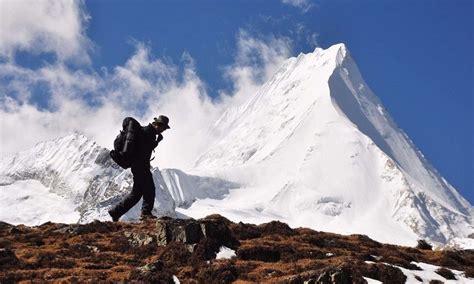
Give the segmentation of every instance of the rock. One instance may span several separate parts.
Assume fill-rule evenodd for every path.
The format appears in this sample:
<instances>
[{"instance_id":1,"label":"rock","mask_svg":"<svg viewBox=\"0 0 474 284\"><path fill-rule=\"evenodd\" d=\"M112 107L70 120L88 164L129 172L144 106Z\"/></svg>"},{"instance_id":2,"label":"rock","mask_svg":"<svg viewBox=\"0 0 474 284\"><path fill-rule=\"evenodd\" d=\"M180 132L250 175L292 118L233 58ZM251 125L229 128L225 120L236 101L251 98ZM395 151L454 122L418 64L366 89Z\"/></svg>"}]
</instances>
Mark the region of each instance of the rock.
<instances>
[{"instance_id":1,"label":"rock","mask_svg":"<svg viewBox=\"0 0 474 284\"><path fill-rule=\"evenodd\" d=\"M8 223L1 221L0 222L0 231L7 231L5 230L10 229L10 231L13 226L14 228L14 226Z\"/></svg>"},{"instance_id":2,"label":"rock","mask_svg":"<svg viewBox=\"0 0 474 284\"><path fill-rule=\"evenodd\" d=\"M201 232L199 224L195 222L187 222L181 225L178 225L172 228L172 235L174 240L182 242L186 244L193 244L198 243L201 238Z\"/></svg>"},{"instance_id":3,"label":"rock","mask_svg":"<svg viewBox=\"0 0 474 284\"><path fill-rule=\"evenodd\" d=\"M239 224L233 226L232 229L234 233L239 240L247 240L261 237L261 233L257 226L252 224L248 224L241 222L237 223Z\"/></svg>"},{"instance_id":4,"label":"rock","mask_svg":"<svg viewBox=\"0 0 474 284\"><path fill-rule=\"evenodd\" d=\"M186 245L187 250L191 253L193 253L195 250L197 246L197 244L190 244Z\"/></svg>"},{"instance_id":5,"label":"rock","mask_svg":"<svg viewBox=\"0 0 474 284\"><path fill-rule=\"evenodd\" d=\"M54 233L78 235L89 233L108 233L113 230L112 229L113 224L112 226L109 222L103 222L96 220L92 222L87 224L73 224L67 225L61 228L57 229L53 231Z\"/></svg>"},{"instance_id":6,"label":"rock","mask_svg":"<svg viewBox=\"0 0 474 284\"><path fill-rule=\"evenodd\" d=\"M220 244L228 247L234 249L240 244L234 236L226 224L216 217L212 219L192 220L194 219L184 220L175 220L168 218L160 218L156 223L156 238L157 244L161 246L166 245L173 241L181 242L188 245L188 249L192 252L194 249L193 245L198 243L204 239L214 239L218 240Z\"/></svg>"},{"instance_id":7,"label":"rock","mask_svg":"<svg viewBox=\"0 0 474 284\"><path fill-rule=\"evenodd\" d=\"M150 235L145 233L125 231L124 234L128 239L129 243L133 246L143 246L148 245L152 243L155 243L156 239L156 236Z\"/></svg>"},{"instance_id":8,"label":"rock","mask_svg":"<svg viewBox=\"0 0 474 284\"><path fill-rule=\"evenodd\" d=\"M215 238L218 232L218 225L214 224L216 223L212 221L205 221L200 224L200 228L204 237Z\"/></svg>"},{"instance_id":9,"label":"rock","mask_svg":"<svg viewBox=\"0 0 474 284\"><path fill-rule=\"evenodd\" d=\"M407 278L402 271L398 268L390 265L386 265L381 263L373 263L375 264L370 264L366 266L362 267L361 272L367 277L378 280L384 283L405 283Z\"/></svg>"},{"instance_id":10,"label":"rock","mask_svg":"<svg viewBox=\"0 0 474 284\"><path fill-rule=\"evenodd\" d=\"M230 220L218 214L211 214L201 219L201 221L214 221L216 222L226 224L224 225L229 226L233 223Z\"/></svg>"},{"instance_id":11,"label":"rock","mask_svg":"<svg viewBox=\"0 0 474 284\"><path fill-rule=\"evenodd\" d=\"M286 224L279 221L270 221L272 222L262 224L258 226L265 235L274 235L276 234L284 236L290 236L294 234L294 231Z\"/></svg>"},{"instance_id":12,"label":"rock","mask_svg":"<svg viewBox=\"0 0 474 284\"><path fill-rule=\"evenodd\" d=\"M98 247L94 246L87 245L86 247L92 252L95 253L99 253L100 251Z\"/></svg>"},{"instance_id":13,"label":"rock","mask_svg":"<svg viewBox=\"0 0 474 284\"><path fill-rule=\"evenodd\" d=\"M171 238L171 233L169 227L169 223L162 219L159 219L156 223L156 229L157 245L162 246L166 245L170 242Z\"/></svg>"},{"instance_id":14,"label":"rock","mask_svg":"<svg viewBox=\"0 0 474 284\"><path fill-rule=\"evenodd\" d=\"M327 271L323 273L316 279L316 281L312 283L328 284L331 283L331 277L328 271Z\"/></svg>"},{"instance_id":15,"label":"rock","mask_svg":"<svg viewBox=\"0 0 474 284\"><path fill-rule=\"evenodd\" d=\"M440 275L449 280L455 280L457 279L452 271L446 268L443 267L438 269L435 272Z\"/></svg>"},{"instance_id":16,"label":"rock","mask_svg":"<svg viewBox=\"0 0 474 284\"><path fill-rule=\"evenodd\" d=\"M11 265L15 265L19 263L19 261L13 250L12 250L8 248L0 248L0 267L4 268Z\"/></svg>"},{"instance_id":17,"label":"rock","mask_svg":"<svg viewBox=\"0 0 474 284\"><path fill-rule=\"evenodd\" d=\"M221 246L225 246L232 249L236 250L240 244L227 225L230 221L218 215L214 215L198 220L190 219L184 220L180 219L160 218L156 223L156 243L160 246L168 245L172 242L178 242L182 243L188 252L192 253L194 258L213 259Z\"/></svg>"},{"instance_id":18,"label":"rock","mask_svg":"<svg viewBox=\"0 0 474 284\"><path fill-rule=\"evenodd\" d=\"M344 267L339 267L341 268L337 268L337 270L332 273L331 274L331 279L332 283L343 284L347 283L348 284L352 283L351 273L350 270Z\"/></svg>"},{"instance_id":19,"label":"rock","mask_svg":"<svg viewBox=\"0 0 474 284\"><path fill-rule=\"evenodd\" d=\"M215 239L220 243L219 247L223 245L234 250L241 244L239 242L232 233L229 228L226 224L218 221L210 220L201 220L200 227L204 238L208 238Z\"/></svg>"},{"instance_id":20,"label":"rock","mask_svg":"<svg viewBox=\"0 0 474 284\"><path fill-rule=\"evenodd\" d=\"M174 220L166 217L164 218L160 218L156 223L156 229L157 245L166 245L172 241L177 241L182 242L188 244L198 243L201 237L200 233L199 224L194 220L182 220L178 219Z\"/></svg>"},{"instance_id":21,"label":"rock","mask_svg":"<svg viewBox=\"0 0 474 284\"><path fill-rule=\"evenodd\" d=\"M19 229L15 227L11 227L13 228L10 228L9 233L12 234L18 234L23 232Z\"/></svg>"},{"instance_id":22,"label":"rock","mask_svg":"<svg viewBox=\"0 0 474 284\"><path fill-rule=\"evenodd\" d=\"M308 280L308 283L335 284L348 284L352 283L352 279L350 270L348 268L344 267L339 267L334 269L328 270L319 275L319 276L313 283L312 279Z\"/></svg>"},{"instance_id":23,"label":"rock","mask_svg":"<svg viewBox=\"0 0 474 284\"><path fill-rule=\"evenodd\" d=\"M418 240L418 243L416 248L423 250L432 250L432 246L429 244L424 240Z\"/></svg>"},{"instance_id":24,"label":"rock","mask_svg":"<svg viewBox=\"0 0 474 284\"><path fill-rule=\"evenodd\" d=\"M65 234L69 234L76 235L82 233L81 226L76 224L72 224L59 229L53 231L54 233Z\"/></svg>"},{"instance_id":25,"label":"rock","mask_svg":"<svg viewBox=\"0 0 474 284\"><path fill-rule=\"evenodd\" d=\"M148 273L152 272L161 271L162 270L164 265L162 261L155 261L157 262L150 263L138 268L137 269L142 273Z\"/></svg>"}]
</instances>

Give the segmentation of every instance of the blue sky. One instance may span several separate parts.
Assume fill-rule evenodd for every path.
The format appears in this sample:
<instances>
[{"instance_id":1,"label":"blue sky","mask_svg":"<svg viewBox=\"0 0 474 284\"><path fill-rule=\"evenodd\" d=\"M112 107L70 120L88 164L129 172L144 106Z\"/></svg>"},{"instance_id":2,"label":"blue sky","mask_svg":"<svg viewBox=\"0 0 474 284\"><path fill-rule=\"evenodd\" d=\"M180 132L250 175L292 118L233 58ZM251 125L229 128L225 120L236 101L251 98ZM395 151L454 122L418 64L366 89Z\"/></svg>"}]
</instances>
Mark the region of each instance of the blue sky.
<instances>
[{"instance_id":1,"label":"blue sky","mask_svg":"<svg viewBox=\"0 0 474 284\"><path fill-rule=\"evenodd\" d=\"M229 71L246 64L257 69L270 62L261 55L253 56L242 51L242 42L248 44L254 38L263 46L282 45L276 55L285 57L313 51L316 46L326 48L336 43L345 42L356 61L364 78L398 124L409 136L428 159L456 189L474 204L474 161L473 69L474 63L473 2L468 0L412 1L344 1L338 0L316 1L243 1L125 1L113 1L87 1L66 8L78 14L64 20L68 30L55 30L55 25L44 20L52 39L45 38L24 42L9 35L0 50L3 54L3 64L9 64L10 75L4 67L0 74L0 82L12 82L11 78L28 85L30 94L26 96L18 85L3 88L2 102L5 103L5 93L19 101L27 102L42 111L41 117L68 104L53 95L65 90L65 86L91 106L101 103L96 94L103 92L116 93L116 87L112 85L124 79L136 82L126 76L134 71L134 63L154 66L152 71L138 74L151 77L155 85L170 82L182 92L194 87L214 99L221 93L233 93L237 87ZM64 77L51 79L50 70L64 70ZM135 107L145 107L150 91L143 91L142 102ZM69 75L91 84L87 85L66 81ZM187 85L187 70L192 70L194 84ZM142 82L137 82L139 88L147 88ZM38 136L48 138L41 132Z\"/></svg>"}]
</instances>

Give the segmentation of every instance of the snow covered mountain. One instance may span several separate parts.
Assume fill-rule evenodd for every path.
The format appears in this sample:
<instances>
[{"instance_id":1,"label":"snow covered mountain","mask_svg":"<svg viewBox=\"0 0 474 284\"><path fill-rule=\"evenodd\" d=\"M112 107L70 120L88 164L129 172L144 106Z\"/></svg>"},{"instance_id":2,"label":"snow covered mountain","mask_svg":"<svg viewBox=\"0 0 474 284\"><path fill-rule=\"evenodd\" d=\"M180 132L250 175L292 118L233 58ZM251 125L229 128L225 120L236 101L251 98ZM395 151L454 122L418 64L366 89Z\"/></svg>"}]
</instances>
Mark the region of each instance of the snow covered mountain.
<instances>
[{"instance_id":1,"label":"snow covered mountain","mask_svg":"<svg viewBox=\"0 0 474 284\"><path fill-rule=\"evenodd\" d=\"M429 163L416 148L407 136L394 122L362 78L357 67L345 46L341 43L325 50L318 48L312 53L299 55L286 61L266 84L244 104L227 110L209 131L215 141L196 161L192 176L177 169L152 169L157 193L154 214L174 216L178 213L197 218L217 212L233 221L260 223L276 219L286 222L293 226L306 226L318 230L345 234L362 233L383 242L412 245L421 237L437 244L474 244L468 236L474 233L473 219L474 209ZM75 134L54 140L40 143L31 149L0 159L0 220L12 223L38 224L48 220L60 222L88 222L94 219L108 220L106 209L129 191L132 183L130 171L124 171L114 164L108 156L108 151L80 134ZM138 216L139 204L125 217L132 221Z\"/></svg>"},{"instance_id":2,"label":"snow covered mountain","mask_svg":"<svg viewBox=\"0 0 474 284\"><path fill-rule=\"evenodd\" d=\"M81 134L75 133L68 136L49 141L39 143L32 149L8 156L0 160L0 220L16 224L21 223L35 225L48 221L85 223L95 219L104 220L110 220L107 211L111 205L115 204L126 194L131 191L133 183L130 170L124 170L114 163L109 156L109 150L101 147ZM185 206L201 196L206 195L215 198L220 198L214 189L219 188L224 191L230 187L235 187L235 183L228 183L215 178L190 176L180 170L166 169L161 172L155 167L152 172L156 189L155 206L154 213L158 215L176 216L175 205ZM133 209L124 216L123 220L136 220L140 215L141 201Z\"/></svg>"},{"instance_id":3,"label":"snow covered mountain","mask_svg":"<svg viewBox=\"0 0 474 284\"><path fill-rule=\"evenodd\" d=\"M416 238L425 238L442 244L455 237L466 237L473 232L473 207L436 171L416 148L404 132L398 128L390 116L362 78L345 45L339 44L324 50L318 48L311 54L302 54L285 62L256 95L239 107L228 110L214 126L212 131L221 135L195 163L199 171L242 183L244 188L231 192L224 202L213 203L213 210L235 219L239 218L237 211L246 212L246 218L259 219L263 216L284 220L293 226L308 226L316 229L344 233L365 233L381 241L412 244ZM200 211L200 201L183 213L193 215L193 207Z\"/></svg>"}]
</instances>

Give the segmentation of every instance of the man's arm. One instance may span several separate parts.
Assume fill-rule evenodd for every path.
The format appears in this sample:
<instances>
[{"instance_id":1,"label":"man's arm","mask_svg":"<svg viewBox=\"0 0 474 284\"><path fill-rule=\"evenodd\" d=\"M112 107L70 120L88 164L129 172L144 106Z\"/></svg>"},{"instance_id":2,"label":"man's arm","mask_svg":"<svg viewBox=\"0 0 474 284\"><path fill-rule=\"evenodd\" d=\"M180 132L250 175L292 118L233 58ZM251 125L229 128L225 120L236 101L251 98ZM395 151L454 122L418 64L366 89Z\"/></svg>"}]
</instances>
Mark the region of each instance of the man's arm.
<instances>
[{"instance_id":1,"label":"man's arm","mask_svg":"<svg viewBox=\"0 0 474 284\"><path fill-rule=\"evenodd\" d=\"M153 149L157 147L158 143L163 139L163 136L160 134L159 133L156 139L153 144Z\"/></svg>"}]
</instances>

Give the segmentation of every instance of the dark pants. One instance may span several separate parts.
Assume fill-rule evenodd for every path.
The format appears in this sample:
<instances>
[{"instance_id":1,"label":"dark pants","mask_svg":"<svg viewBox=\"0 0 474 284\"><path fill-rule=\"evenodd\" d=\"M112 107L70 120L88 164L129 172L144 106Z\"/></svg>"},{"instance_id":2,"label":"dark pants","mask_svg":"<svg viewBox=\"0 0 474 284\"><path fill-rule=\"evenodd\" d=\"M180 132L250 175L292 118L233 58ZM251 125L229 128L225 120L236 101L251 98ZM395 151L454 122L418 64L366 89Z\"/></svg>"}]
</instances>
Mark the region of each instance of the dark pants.
<instances>
[{"instance_id":1,"label":"dark pants","mask_svg":"<svg viewBox=\"0 0 474 284\"><path fill-rule=\"evenodd\" d=\"M151 214L154 205L155 193L155 188L152 175L150 171L149 167L132 167L133 181L134 182L132 190L125 198L112 209L113 215L120 217L131 209L140 199L143 195L142 214L146 215Z\"/></svg>"}]
</instances>

